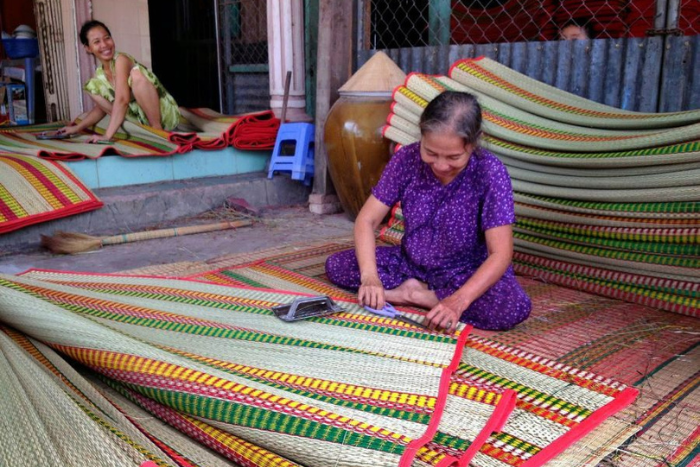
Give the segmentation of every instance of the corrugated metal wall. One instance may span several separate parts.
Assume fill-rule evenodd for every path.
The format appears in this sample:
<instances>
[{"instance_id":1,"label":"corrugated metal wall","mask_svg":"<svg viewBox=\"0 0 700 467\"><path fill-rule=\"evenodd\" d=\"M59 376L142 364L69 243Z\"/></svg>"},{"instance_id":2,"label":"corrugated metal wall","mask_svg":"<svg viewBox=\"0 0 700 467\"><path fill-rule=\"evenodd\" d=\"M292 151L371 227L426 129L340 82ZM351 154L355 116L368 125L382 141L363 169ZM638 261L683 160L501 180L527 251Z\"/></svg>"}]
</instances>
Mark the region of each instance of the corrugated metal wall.
<instances>
[{"instance_id":1,"label":"corrugated metal wall","mask_svg":"<svg viewBox=\"0 0 700 467\"><path fill-rule=\"evenodd\" d=\"M665 112L700 108L700 36L668 37L664 57L660 104L659 111Z\"/></svg>"},{"instance_id":2,"label":"corrugated metal wall","mask_svg":"<svg viewBox=\"0 0 700 467\"><path fill-rule=\"evenodd\" d=\"M404 71L447 75L451 64L460 59L487 56L531 77L581 96L609 105L629 110L653 112L683 110L700 107L700 78L697 71L700 66L700 36L607 39L598 39L590 41L560 41L421 47L384 50ZM369 59L376 50L361 50L358 54L358 68Z\"/></svg>"},{"instance_id":3,"label":"corrugated metal wall","mask_svg":"<svg viewBox=\"0 0 700 467\"><path fill-rule=\"evenodd\" d=\"M270 105L269 73L232 73L233 85L233 89L235 89L235 99L233 99L233 107L229 112L234 115L255 111L269 109Z\"/></svg>"}]
</instances>

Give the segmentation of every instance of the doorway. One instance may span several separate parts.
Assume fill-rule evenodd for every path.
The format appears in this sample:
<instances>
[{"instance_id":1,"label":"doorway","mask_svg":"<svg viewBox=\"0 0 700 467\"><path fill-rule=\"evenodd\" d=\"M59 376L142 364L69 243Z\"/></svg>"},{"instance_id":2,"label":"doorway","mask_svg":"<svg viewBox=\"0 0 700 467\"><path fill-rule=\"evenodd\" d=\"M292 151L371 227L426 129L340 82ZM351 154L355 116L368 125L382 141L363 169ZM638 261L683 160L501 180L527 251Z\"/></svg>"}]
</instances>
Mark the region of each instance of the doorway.
<instances>
[{"instance_id":1,"label":"doorway","mask_svg":"<svg viewBox=\"0 0 700 467\"><path fill-rule=\"evenodd\" d=\"M215 3L210 0L148 0L150 34L151 38L151 58L153 70L165 87L173 96L179 105L185 107L206 107L220 111L219 82L217 56Z\"/></svg>"}]
</instances>

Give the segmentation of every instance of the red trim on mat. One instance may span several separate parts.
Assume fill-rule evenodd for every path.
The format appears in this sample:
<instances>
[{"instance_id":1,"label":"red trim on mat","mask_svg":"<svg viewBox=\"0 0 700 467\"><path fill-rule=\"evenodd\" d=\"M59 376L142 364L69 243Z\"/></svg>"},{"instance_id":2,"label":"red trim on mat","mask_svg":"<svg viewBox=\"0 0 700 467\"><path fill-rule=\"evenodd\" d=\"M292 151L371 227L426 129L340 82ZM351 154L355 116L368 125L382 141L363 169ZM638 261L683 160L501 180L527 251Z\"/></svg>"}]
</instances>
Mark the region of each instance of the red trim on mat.
<instances>
[{"instance_id":1,"label":"red trim on mat","mask_svg":"<svg viewBox=\"0 0 700 467\"><path fill-rule=\"evenodd\" d=\"M566 449L589 433L595 428L608 418L631 404L636 398L639 392L637 389L629 387L622 391L615 399L596 411L577 426L551 443L534 456L523 463L518 467L537 467L541 466L561 453Z\"/></svg>"},{"instance_id":2,"label":"red trim on mat","mask_svg":"<svg viewBox=\"0 0 700 467\"><path fill-rule=\"evenodd\" d=\"M99 155L95 156L89 156L79 153L67 153L53 152L42 150L37 153L38 157L45 160L62 161L78 161L86 159L96 160L106 155L117 155L125 158L148 157L165 157L180 153L180 147L176 147L172 151L161 152L159 149L157 154L145 152L142 154L125 154L121 152L113 146L108 146L105 150L101 151ZM142 148L145 150L149 148L143 148L146 144L136 143Z\"/></svg>"},{"instance_id":3,"label":"red trim on mat","mask_svg":"<svg viewBox=\"0 0 700 467\"><path fill-rule=\"evenodd\" d=\"M86 201L45 213L37 214L30 216L19 218L11 222L5 223L0 223L0 233L4 233L18 229L33 224L50 220L57 219L97 209L103 206L102 201L96 201L86 200Z\"/></svg>"},{"instance_id":4,"label":"red trim on mat","mask_svg":"<svg viewBox=\"0 0 700 467\"><path fill-rule=\"evenodd\" d=\"M459 64L471 62L475 62L483 60L486 57L482 55L482 56L471 58L464 59L456 61L456 62L451 65L448 71L447 77L451 77L452 75L452 70L458 66Z\"/></svg>"},{"instance_id":5,"label":"red trim on mat","mask_svg":"<svg viewBox=\"0 0 700 467\"><path fill-rule=\"evenodd\" d=\"M467 467L473 458L486 442L493 432L502 430L506 423L510 415L516 406L517 394L514 390L506 389L502 394L499 402L487 423L465 452L459 457L458 467Z\"/></svg>"},{"instance_id":6,"label":"red trim on mat","mask_svg":"<svg viewBox=\"0 0 700 467\"><path fill-rule=\"evenodd\" d=\"M434 411L427 428L423 436L410 442L401 457L398 467L410 467L419 449L423 447L432 440L440 424L449 391L452 375L458 368L467 338L472 330L473 326L467 325L460 333L455 348L452 360L449 366L443 369Z\"/></svg>"},{"instance_id":7,"label":"red trim on mat","mask_svg":"<svg viewBox=\"0 0 700 467\"><path fill-rule=\"evenodd\" d=\"M392 93L391 98L392 96L392 100L395 100L395 96L398 91L402 88L405 87L405 82L404 80L404 84L396 86L393 90Z\"/></svg>"}]
</instances>

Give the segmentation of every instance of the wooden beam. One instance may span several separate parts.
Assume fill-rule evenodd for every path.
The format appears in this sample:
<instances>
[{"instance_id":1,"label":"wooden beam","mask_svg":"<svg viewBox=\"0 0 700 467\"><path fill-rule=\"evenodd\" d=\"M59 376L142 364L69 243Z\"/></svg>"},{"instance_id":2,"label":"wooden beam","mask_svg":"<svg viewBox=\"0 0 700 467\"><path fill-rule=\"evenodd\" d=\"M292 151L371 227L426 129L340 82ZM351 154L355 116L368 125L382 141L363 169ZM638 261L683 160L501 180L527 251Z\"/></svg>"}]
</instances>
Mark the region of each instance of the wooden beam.
<instances>
[{"instance_id":1,"label":"wooden beam","mask_svg":"<svg viewBox=\"0 0 700 467\"><path fill-rule=\"evenodd\" d=\"M315 121L316 127L315 140L315 169L313 189L314 194L324 195L335 194L327 169L328 159L324 143L324 126L331 107L338 97L338 89L349 79L353 72L354 44L353 28L355 13L355 6L353 1L341 0L320 0L319 7L319 19L316 76L316 104Z\"/></svg>"}]
</instances>

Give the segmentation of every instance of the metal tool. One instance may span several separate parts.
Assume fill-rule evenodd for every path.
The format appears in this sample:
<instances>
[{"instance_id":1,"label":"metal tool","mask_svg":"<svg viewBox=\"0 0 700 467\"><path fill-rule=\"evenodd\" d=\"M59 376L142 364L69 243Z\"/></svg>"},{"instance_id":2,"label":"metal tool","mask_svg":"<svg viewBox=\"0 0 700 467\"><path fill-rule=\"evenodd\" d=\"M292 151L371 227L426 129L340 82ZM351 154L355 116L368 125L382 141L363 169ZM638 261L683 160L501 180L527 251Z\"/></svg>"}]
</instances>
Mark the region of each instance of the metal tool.
<instances>
[{"instance_id":1,"label":"metal tool","mask_svg":"<svg viewBox=\"0 0 700 467\"><path fill-rule=\"evenodd\" d=\"M302 297L294 300L292 303L279 305L272 308L272 310L277 317L285 321L289 322L327 315L345 311L344 309L339 306L328 296L317 296L315 297Z\"/></svg>"},{"instance_id":2,"label":"metal tool","mask_svg":"<svg viewBox=\"0 0 700 467\"><path fill-rule=\"evenodd\" d=\"M46 132L42 132L35 135L37 140L53 140L70 139L73 135L64 132L58 131L48 131Z\"/></svg>"},{"instance_id":3,"label":"metal tool","mask_svg":"<svg viewBox=\"0 0 700 467\"><path fill-rule=\"evenodd\" d=\"M395 319L411 325L419 327L424 329L428 329L425 325L419 322L407 317L399 312L389 303L385 303L384 308L380 310L372 308L368 306L364 306L365 309L375 314Z\"/></svg>"}]
</instances>

